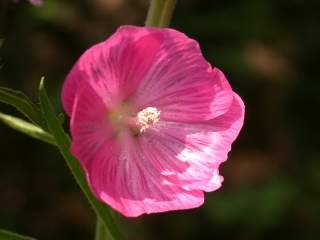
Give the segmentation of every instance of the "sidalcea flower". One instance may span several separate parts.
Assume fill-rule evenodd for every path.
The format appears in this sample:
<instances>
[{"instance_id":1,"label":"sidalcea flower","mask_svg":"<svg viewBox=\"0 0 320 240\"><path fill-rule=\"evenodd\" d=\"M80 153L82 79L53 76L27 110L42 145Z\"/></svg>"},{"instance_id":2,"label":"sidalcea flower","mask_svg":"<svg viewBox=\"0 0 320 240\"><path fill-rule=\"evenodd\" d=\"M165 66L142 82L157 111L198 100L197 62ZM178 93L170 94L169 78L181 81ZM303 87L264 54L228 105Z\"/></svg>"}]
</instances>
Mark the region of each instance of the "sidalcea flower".
<instances>
[{"instance_id":1,"label":"sidalcea flower","mask_svg":"<svg viewBox=\"0 0 320 240\"><path fill-rule=\"evenodd\" d=\"M36 6L41 6L43 2L42 0L29 0L27 1ZM14 0L14 2L18 3L19 2L21 1L19 0Z\"/></svg>"},{"instance_id":2,"label":"sidalcea flower","mask_svg":"<svg viewBox=\"0 0 320 240\"><path fill-rule=\"evenodd\" d=\"M65 111L71 118L70 129L72 137L71 152L81 163L92 191L98 198L126 216L138 216L142 214L194 208L204 204L204 192L214 191L220 187L223 179L219 174L219 165L227 159L227 155L242 126L244 117L244 104L238 95L233 92L224 75L218 68L212 68L202 55L198 43L180 32L168 28L164 29L144 27L122 26L107 40L92 47L82 55L65 80L62 93L62 100Z\"/></svg>"},{"instance_id":3,"label":"sidalcea flower","mask_svg":"<svg viewBox=\"0 0 320 240\"><path fill-rule=\"evenodd\" d=\"M34 5L38 6L42 5L42 0L29 0L30 3Z\"/></svg>"}]
</instances>

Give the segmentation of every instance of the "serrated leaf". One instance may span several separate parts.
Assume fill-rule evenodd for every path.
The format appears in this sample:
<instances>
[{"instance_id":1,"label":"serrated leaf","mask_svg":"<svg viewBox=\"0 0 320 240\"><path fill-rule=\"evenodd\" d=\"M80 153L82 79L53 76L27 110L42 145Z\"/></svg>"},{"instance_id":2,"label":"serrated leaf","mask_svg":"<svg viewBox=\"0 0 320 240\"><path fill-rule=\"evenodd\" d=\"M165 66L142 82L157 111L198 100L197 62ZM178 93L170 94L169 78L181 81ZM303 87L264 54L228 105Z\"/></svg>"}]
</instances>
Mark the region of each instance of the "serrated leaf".
<instances>
[{"instance_id":1,"label":"serrated leaf","mask_svg":"<svg viewBox=\"0 0 320 240\"><path fill-rule=\"evenodd\" d=\"M45 126L39 109L24 93L7 88L3 87L0 87L0 102L2 102L10 105L14 107L25 116L33 123L44 128L46 128L46 126Z\"/></svg>"},{"instance_id":2,"label":"serrated leaf","mask_svg":"<svg viewBox=\"0 0 320 240\"><path fill-rule=\"evenodd\" d=\"M50 144L55 145L55 141L51 134L48 133L39 127L22 119L9 115L0 112L0 121L12 128L27 135L32 137Z\"/></svg>"},{"instance_id":3,"label":"serrated leaf","mask_svg":"<svg viewBox=\"0 0 320 240\"><path fill-rule=\"evenodd\" d=\"M95 198L90 190L88 185L84 174L80 165L79 161L75 159L69 151L70 147L70 140L69 136L65 133L60 122L55 113L44 86L44 80L42 79L40 83L39 94L41 106L42 113L45 120L51 133L54 137L57 145L67 164L78 184L97 215L101 220L112 239L115 240L122 239L120 232L117 227L113 219L107 206L99 201Z\"/></svg>"},{"instance_id":4,"label":"serrated leaf","mask_svg":"<svg viewBox=\"0 0 320 240\"><path fill-rule=\"evenodd\" d=\"M3 240L35 240L37 239L33 238L25 236L15 233L5 230L0 229L0 239Z\"/></svg>"}]
</instances>

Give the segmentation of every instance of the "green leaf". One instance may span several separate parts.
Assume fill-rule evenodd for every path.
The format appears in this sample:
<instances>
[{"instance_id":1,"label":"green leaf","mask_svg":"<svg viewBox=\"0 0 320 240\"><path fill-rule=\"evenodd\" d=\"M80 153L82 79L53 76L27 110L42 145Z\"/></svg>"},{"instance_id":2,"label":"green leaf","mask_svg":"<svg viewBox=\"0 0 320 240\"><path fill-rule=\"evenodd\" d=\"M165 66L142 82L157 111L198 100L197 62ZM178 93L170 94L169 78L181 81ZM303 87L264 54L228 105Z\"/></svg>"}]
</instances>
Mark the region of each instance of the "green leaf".
<instances>
[{"instance_id":1,"label":"green leaf","mask_svg":"<svg viewBox=\"0 0 320 240\"><path fill-rule=\"evenodd\" d=\"M63 113L61 113L57 115L57 117L61 125L63 125L65 121L65 117Z\"/></svg>"},{"instance_id":2,"label":"green leaf","mask_svg":"<svg viewBox=\"0 0 320 240\"><path fill-rule=\"evenodd\" d=\"M5 114L4 114L0 112L0 121L1 121L7 125L15 130L16 130L25 134L32 137L50 144L55 145L55 141L53 137L48 133L43 130L37 126L26 121L22 119Z\"/></svg>"},{"instance_id":3,"label":"green leaf","mask_svg":"<svg viewBox=\"0 0 320 240\"><path fill-rule=\"evenodd\" d=\"M107 206L95 198L90 190L83 172L81 167L79 161L74 158L69 151L70 147L70 140L69 136L65 133L60 122L55 113L51 104L44 86L44 80L42 79L40 83L39 93L41 108L44 118L46 121L49 129L56 141L58 147L72 173L81 189L89 202L97 215L98 218L100 218L105 227L109 231L109 235L113 238L110 238L114 240L122 239L120 232L118 229L116 224L113 219Z\"/></svg>"},{"instance_id":4,"label":"green leaf","mask_svg":"<svg viewBox=\"0 0 320 240\"><path fill-rule=\"evenodd\" d=\"M12 232L0 229L0 239L3 240L36 240L36 239L29 237L21 235L16 233L12 233Z\"/></svg>"},{"instance_id":5,"label":"green leaf","mask_svg":"<svg viewBox=\"0 0 320 240\"><path fill-rule=\"evenodd\" d=\"M25 116L32 122L37 125L45 128L45 125L43 124L43 120L39 109L26 95L19 91L15 91L11 89L2 87L0 87L0 102L2 102L10 105L14 107Z\"/></svg>"}]
</instances>

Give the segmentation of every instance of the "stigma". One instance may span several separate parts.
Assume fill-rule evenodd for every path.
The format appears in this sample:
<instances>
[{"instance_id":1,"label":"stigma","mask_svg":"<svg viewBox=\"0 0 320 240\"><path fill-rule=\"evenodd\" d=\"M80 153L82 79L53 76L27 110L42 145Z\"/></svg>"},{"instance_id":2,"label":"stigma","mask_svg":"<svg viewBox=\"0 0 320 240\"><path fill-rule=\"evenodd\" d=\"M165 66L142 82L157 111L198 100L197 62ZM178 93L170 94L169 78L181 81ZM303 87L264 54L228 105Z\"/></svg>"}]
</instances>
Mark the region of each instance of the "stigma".
<instances>
[{"instance_id":1,"label":"stigma","mask_svg":"<svg viewBox=\"0 0 320 240\"><path fill-rule=\"evenodd\" d=\"M153 107L148 107L138 112L138 113L136 117L137 124L140 132L141 133L145 131L149 128L151 127L160 120L160 112L157 108Z\"/></svg>"}]
</instances>

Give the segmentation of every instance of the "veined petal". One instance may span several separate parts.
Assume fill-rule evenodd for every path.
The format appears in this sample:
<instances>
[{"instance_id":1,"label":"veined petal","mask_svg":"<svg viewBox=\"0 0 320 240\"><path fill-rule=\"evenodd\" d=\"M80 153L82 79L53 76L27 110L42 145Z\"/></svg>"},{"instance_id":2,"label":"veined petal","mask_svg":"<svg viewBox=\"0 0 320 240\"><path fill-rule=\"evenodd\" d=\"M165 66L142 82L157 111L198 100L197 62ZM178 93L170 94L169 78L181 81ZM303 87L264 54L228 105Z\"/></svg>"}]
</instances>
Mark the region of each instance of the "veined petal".
<instances>
[{"instance_id":1,"label":"veined petal","mask_svg":"<svg viewBox=\"0 0 320 240\"><path fill-rule=\"evenodd\" d=\"M155 31L134 27L120 27L118 31L105 41L90 48L82 55L67 77L64 84L62 94L62 99L65 111L70 115L73 106L76 93L77 93L79 84L84 81L95 83L91 86L98 87L95 91L101 96L108 106L113 106L127 99L136 89L139 84L143 79L154 61L157 53L162 42L162 34Z\"/></svg>"},{"instance_id":2,"label":"veined petal","mask_svg":"<svg viewBox=\"0 0 320 240\"><path fill-rule=\"evenodd\" d=\"M95 195L100 199L124 215L130 217L134 217L146 213L164 212L165 211L193 208L202 205L204 200L202 191L195 190L187 191L182 188L178 185L167 182L163 176L147 162L145 158L141 153L137 144L130 134L122 133L119 137L118 141L110 140L105 142L96 149L93 149L85 145L81 146L87 150L78 151L72 151L79 159L89 158L84 165L89 183ZM83 154L81 153L91 151L90 155Z\"/></svg>"},{"instance_id":3,"label":"veined petal","mask_svg":"<svg viewBox=\"0 0 320 240\"><path fill-rule=\"evenodd\" d=\"M102 92L97 91L108 105L112 106L122 101L129 101L135 106L137 111L149 106L154 106L160 109L163 113L162 117L168 120L194 121L211 119L224 113L232 102L232 91L223 74L217 69L212 70L210 65L202 55L198 43L179 32L172 29L145 28L129 26L124 26L104 42L96 45L85 52L74 66L67 78L63 87L62 98L65 110L70 116L75 95L80 81L94 82Z\"/></svg>"},{"instance_id":4,"label":"veined petal","mask_svg":"<svg viewBox=\"0 0 320 240\"><path fill-rule=\"evenodd\" d=\"M185 35L172 29L156 30L163 34L163 42L156 56L155 60L143 81L140 84L134 96L130 101L133 102L142 109L148 106L154 106L162 112L162 119L170 121L178 121L193 122L207 120L217 117L227 111L233 99L233 93L225 77L221 71L216 68L212 69L210 65L205 59L202 54L198 44L195 40L189 38Z\"/></svg>"},{"instance_id":5,"label":"veined petal","mask_svg":"<svg viewBox=\"0 0 320 240\"><path fill-rule=\"evenodd\" d=\"M113 139L113 135L114 133L111 124L107 122L107 109L105 104L101 98L95 91L92 87L89 82L82 82L78 92L75 98L75 102L73 108L73 114L71 120L70 127L72 139L71 152L77 156L80 161L83 166L94 159L93 153L103 145L104 143Z\"/></svg>"},{"instance_id":6,"label":"veined petal","mask_svg":"<svg viewBox=\"0 0 320 240\"><path fill-rule=\"evenodd\" d=\"M232 144L242 127L244 114L244 106L241 99L234 92L234 97L231 105L226 113L214 119L205 122L195 123L188 123L161 121L146 133L140 140L143 151L147 157L148 161L160 171L170 182L181 185L186 190L198 189L206 191L213 191L220 187L223 179L219 174L219 165L226 160Z\"/></svg>"},{"instance_id":7,"label":"veined petal","mask_svg":"<svg viewBox=\"0 0 320 240\"><path fill-rule=\"evenodd\" d=\"M152 166L145 158L135 137L125 130L115 134L111 126L107 120L107 107L101 98L91 86L88 82L83 82L79 87L72 112L71 126L72 142L71 151L75 157L79 159L86 173L89 184L95 195L100 199L112 207L126 216L131 217L138 216L145 213L150 213L198 207L204 202L202 191L195 190L187 191L178 185L168 182L159 171Z\"/></svg>"}]
</instances>

